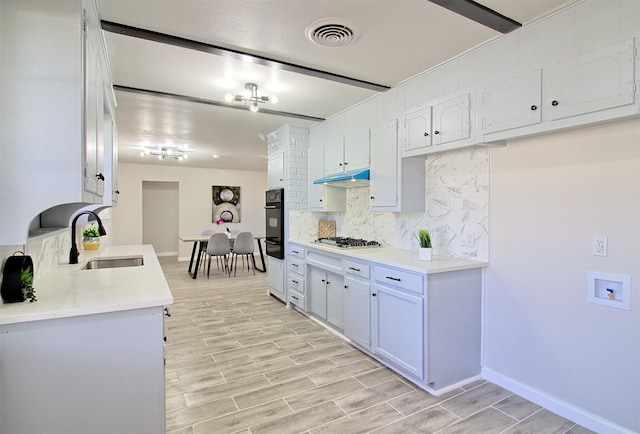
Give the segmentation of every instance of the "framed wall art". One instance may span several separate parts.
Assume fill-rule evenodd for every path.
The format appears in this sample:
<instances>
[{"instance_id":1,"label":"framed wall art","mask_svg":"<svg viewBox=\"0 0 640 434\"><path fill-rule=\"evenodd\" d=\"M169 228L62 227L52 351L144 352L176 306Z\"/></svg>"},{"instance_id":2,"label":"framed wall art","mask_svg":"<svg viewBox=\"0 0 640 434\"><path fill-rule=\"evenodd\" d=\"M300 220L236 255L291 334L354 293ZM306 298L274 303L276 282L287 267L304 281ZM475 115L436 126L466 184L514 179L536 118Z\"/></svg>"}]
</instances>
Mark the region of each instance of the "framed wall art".
<instances>
[{"instance_id":1,"label":"framed wall art","mask_svg":"<svg viewBox=\"0 0 640 434\"><path fill-rule=\"evenodd\" d=\"M219 219L226 223L236 223L240 222L240 186L212 186L212 222L216 223Z\"/></svg>"}]
</instances>

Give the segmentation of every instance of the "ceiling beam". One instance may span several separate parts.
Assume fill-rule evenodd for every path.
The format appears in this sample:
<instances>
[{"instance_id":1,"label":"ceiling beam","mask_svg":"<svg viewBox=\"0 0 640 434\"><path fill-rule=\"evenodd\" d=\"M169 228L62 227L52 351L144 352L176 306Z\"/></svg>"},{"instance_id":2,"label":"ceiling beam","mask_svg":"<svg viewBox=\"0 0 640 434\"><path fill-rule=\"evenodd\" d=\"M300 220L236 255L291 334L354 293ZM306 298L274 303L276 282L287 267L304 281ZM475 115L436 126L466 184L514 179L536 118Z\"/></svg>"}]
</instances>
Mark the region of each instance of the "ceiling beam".
<instances>
[{"instance_id":1,"label":"ceiling beam","mask_svg":"<svg viewBox=\"0 0 640 434\"><path fill-rule=\"evenodd\" d=\"M249 59L254 63L283 70L361 88L378 92L388 91L390 87L332 73L277 60L262 56L230 49L184 38L117 23L106 21L101 21L101 26L104 31L147 40L155 42L203 52L215 55L231 58L235 60L245 61Z\"/></svg>"},{"instance_id":2,"label":"ceiling beam","mask_svg":"<svg viewBox=\"0 0 640 434\"><path fill-rule=\"evenodd\" d=\"M508 33L521 27L522 24L495 11L487 7L472 0L428 0L431 2L463 16L474 21L504 34Z\"/></svg>"},{"instance_id":3,"label":"ceiling beam","mask_svg":"<svg viewBox=\"0 0 640 434\"><path fill-rule=\"evenodd\" d=\"M212 100L170 93L138 88L117 85L113 85L114 90L119 91L165 98L189 102L204 104L221 107L241 110L250 111L249 107ZM294 113L279 111L263 108L259 108L258 114L260 113L292 118L300 119L317 122L321 122L325 120L325 118L311 116Z\"/></svg>"}]
</instances>

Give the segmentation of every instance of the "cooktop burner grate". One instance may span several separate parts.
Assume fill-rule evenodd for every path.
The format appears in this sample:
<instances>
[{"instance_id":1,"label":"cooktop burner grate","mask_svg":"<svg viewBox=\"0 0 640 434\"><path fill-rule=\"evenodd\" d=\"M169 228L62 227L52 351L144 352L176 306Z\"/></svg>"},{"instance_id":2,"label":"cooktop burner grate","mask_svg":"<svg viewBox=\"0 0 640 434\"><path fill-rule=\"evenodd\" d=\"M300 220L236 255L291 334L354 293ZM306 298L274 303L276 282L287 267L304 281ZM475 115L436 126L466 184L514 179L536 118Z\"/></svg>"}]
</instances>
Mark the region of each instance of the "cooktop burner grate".
<instances>
[{"instance_id":1,"label":"cooktop burner grate","mask_svg":"<svg viewBox=\"0 0 640 434\"><path fill-rule=\"evenodd\" d=\"M376 241L347 237L328 237L324 238L320 238L315 241L316 244L321 244L334 247L341 248L368 248L381 247L381 244Z\"/></svg>"}]
</instances>

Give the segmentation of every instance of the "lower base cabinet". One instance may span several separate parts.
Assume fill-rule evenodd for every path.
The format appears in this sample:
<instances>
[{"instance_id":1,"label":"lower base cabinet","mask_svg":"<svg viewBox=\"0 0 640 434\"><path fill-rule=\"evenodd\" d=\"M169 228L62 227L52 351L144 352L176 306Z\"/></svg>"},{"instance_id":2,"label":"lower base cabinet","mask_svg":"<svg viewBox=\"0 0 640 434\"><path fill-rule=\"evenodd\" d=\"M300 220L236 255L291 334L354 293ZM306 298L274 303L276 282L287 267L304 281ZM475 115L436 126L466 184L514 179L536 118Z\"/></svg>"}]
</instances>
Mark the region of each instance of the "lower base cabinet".
<instances>
[{"instance_id":1,"label":"lower base cabinet","mask_svg":"<svg viewBox=\"0 0 640 434\"><path fill-rule=\"evenodd\" d=\"M163 307L134 310L12 324L0 326L0 432L13 434L30 433L66 434L73 433L109 434L114 433L165 433L164 316Z\"/></svg>"},{"instance_id":2,"label":"lower base cabinet","mask_svg":"<svg viewBox=\"0 0 640 434\"><path fill-rule=\"evenodd\" d=\"M343 304L343 332L345 336L369 351L371 344L371 314L370 301L371 297L369 284L357 279L345 277L344 283Z\"/></svg>"},{"instance_id":3,"label":"lower base cabinet","mask_svg":"<svg viewBox=\"0 0 640 434\"><path fill-rule=\"evenodd\" d=\"M316 267L309 267L309 283L310 311L317 316L325 320L339 329L343 329L343 299L344 281L343 277L335 273L328 272Z\"/></svg>"},{"instance_id":4,"label":"lower base cabinet","mask_svg":"<svg viewBox=\"0 0 640 434\"><path fill-rule=\"evenodd\" d=\"M284 269L285 265L284 261L269 257L268 258L268 287L269 293L282 301L286 301Z\"/></svg>"},{"instance_id":5,"label":"lower base cabinet","mask_svg":"<svg viewBox=\"0 0 640 434\"><path fill-rule=\"evenodd\" d=\"M375 283L372 295L372 323L373 333L372 352L387 361L416 377L424 380L424 299L419 296L413 295L391 287Z\"/></svg>"}]
</instances>

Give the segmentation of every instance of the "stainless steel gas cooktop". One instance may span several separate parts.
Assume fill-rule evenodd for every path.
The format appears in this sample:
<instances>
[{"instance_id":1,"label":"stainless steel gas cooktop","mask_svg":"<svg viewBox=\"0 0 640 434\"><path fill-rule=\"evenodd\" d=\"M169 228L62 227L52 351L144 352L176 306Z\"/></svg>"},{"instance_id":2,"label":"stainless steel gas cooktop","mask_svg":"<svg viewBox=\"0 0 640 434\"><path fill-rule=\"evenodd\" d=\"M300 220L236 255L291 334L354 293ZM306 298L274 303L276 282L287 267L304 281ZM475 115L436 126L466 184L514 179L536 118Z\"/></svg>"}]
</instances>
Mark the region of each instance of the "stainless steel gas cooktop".
<instances>
[{"instance_id":1,"label":"stainless steel gas cooktop","mask_svg":"<svg viewBox=\"0 0 640 434\"><path fill-rule=\"evenodd\" d=\"M371 241L367 240L348 237L328 237L326 238L321 238L317 239L314 243L343 249L360 248L370 248L381 247L381 244L376 241Z\"/></svg>"}]
</instances>

